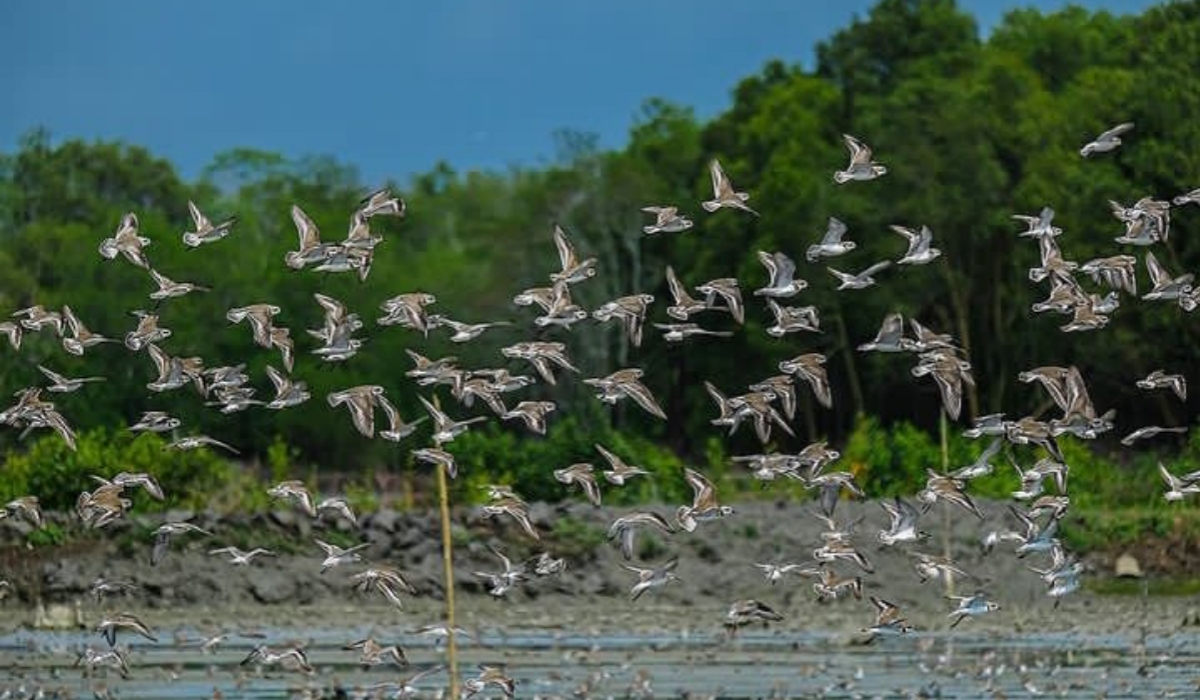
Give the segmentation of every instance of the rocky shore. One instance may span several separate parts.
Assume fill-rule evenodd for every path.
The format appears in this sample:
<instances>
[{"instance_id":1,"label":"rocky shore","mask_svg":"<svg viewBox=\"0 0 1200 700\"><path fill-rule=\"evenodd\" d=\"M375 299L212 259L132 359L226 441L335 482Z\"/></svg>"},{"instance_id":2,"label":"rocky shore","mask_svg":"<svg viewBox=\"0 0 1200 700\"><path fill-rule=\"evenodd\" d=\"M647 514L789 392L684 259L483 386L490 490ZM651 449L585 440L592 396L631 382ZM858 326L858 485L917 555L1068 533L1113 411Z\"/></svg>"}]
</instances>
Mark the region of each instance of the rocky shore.
<instances>
[{"instance_id":1,"label":"rocky shore","mask_svg":"<svg viewBox=\"0 0 1200 700\"><path fill-rule=\"evenodd\" d=\"M364 561L398 567L418 592L404 598L405 610L437 618L443 596L441 532L436 511L400 512L385 509L362 516L357 530L348 522L316 522L288 509L244 517L181 512L133 517L103 530L66 538L66 544L29 547L27 530L8 521L0 523L0 574L12 584L0 606L1 627L54 623L46 611L55 609L60 624L72 624L74 608L94 609L87 591L97 577L134 583L141 591L109 605L170 615L235 613L241 619L287 618L298 606L361 613L366 620L386 607L382 598L354 591L350 578L363 564L349 564L320 573L323 555L316 538L341 543L370 542L362 552ZM458 605L467 616L552 620L566 609L598 624L624 619L626 624L677 619L702 610L717 621L732 600L755 597L781 610L803 609L805 619L822 619L829 627L860 627L871 616L869 603L853 601L817 602L808 578L790 577L772 586L754 565L758 562L808 562L825 526L808 504L763 501L735 505L735 515L703 524L693 533L639 534L638 555L653 564L677 555L679 580L652 591L632 605L626 596L637 575L623 568L624 558L605 536L610 523L633 508L532 504L529 514L542 539L535 541L506 517L486 519L478 509L460 509L453 513L454 573ZM1071 620L1057 611L1128 609L1131 621L1137 619L1137 602L1080 591L1055 610L1043 582L1027 567L1046 565L1041 555L1018 560L1007 543L986 554L979 542L986 532L1014 527L1003 503L982 503L983 522L955 509L945 518L939 505L922 524L933 536L916 550L938 554L949 551L956 563L976 578L957 582L958 592L984 590L1008 612L993 617L996 624L1059 625ZM836 518L843 524L861 518L855 540L874 570L868 572L848 563L834 566L840 574L862 576L864 595L877 595L910 609L910 616L933 626L943 626L949 606L942 583L922 583L905 548L880 546L875 534L888 520L879 503L840 503ZM564 573L523 583L498 602L488 595L486 582L474 573L502 569L492 546L518 561L544 550L567 561ZM149 564L154 528L165 521L189 520L214 535L182 535L172 542L170 554L157 567ZM248 566L233 566L208 550L232 544L244 548L262 547L279 551L278 556L257 558ZM1089 578L1112 576L1114 562L1105 557L1085 559ZM1189 622L1190 608L1171 604L1172 625ZM47 514L49 522L75 528L64 514ZM647 507L670 519L672 506Z\"/></svg>"}]
</instances>

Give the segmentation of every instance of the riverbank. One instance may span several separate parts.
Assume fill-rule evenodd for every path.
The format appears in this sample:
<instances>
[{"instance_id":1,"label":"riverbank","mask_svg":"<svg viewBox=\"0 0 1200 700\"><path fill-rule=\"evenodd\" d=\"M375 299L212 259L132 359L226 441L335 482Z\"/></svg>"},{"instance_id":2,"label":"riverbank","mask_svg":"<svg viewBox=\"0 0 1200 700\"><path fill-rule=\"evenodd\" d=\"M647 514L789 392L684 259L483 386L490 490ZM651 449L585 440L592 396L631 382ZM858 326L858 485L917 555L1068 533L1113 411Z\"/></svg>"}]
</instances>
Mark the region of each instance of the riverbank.
<instances>
[{"instance_id":1,"label":"riverbank","mask_svg":"<svg viewBox=\"0 0 1200 700\"><path fill-rule=\"evenodd\" d=\"M757 501L735 505L734 516L701 524L694 533L639 533L633 565L655 564L677 555L679 578L631 603L627 593L637 577L605 536L610 523L633 508L532 504L529 513L541 539L535 542L508 518L488 519L477 509L459 509L453 515L454 567L458 607L466 619L502 621L510 616L526 625L543 618L548 626L564 616L599 625L662 627L685 616L684 626L717 627L730 602L754 597L782 611L801 611L800 625L819 621L823 629L853 631L872 621L867 596L875 595L905 607L913 623L931 628L944 626L950 606L943 583L922 583L905 548L880 546L875 535L888 521L878 502L841 502L836 517L841 524L861 518L854 540L874 571L840 563L833 566L840 575L861 576L865 599L818 603L809 578L791 576L772 586L754 564L773 562L809 563L825 526L806 503ZM87 592L97 577L134 583L140 591L108 601L107 607L143 611L150 617L186 615L216 625L219 618L273 622L291 618L299 610L324 611L313 615L352 615L364 610L369 621L394 610L380 597L355 591L350 576L363 568L353 563L321 573L322 552L316 538L345 546L364 541L363 561L399 568L418 594L404 597L404 619L437 620L443 605L441 542L436 512L381 511L363 516L358 530L346 522L314 522L288 509L258 515L225 517L181 512L152 517L134 516L103 530L68 536L61 545L29 546L29 534L0 522L0 570L12 586L0 607L8 627L32 624L38 608L74 611L89 618L96 609ZM1085 555L1085 589L1065 599L1055 612L1045 584L1029 568L1047 565L1042 554L1019 560L1005 542L986 554L979 542L986 532L1017 527L1003 502L982 502L983 522L956 509L945 515L939 504L921 524L933 536L915 550L949 555L974 578L956 582L957 593L984 590L1002 609L971 623L1055 627L1097 610L1097 621L1134 623L1143 604L1138 596L1097 595L1096 590L1137 590L1135 585L1113 581L1114 553ZM566 571L518 585L502 600L493 600L480 573L503 569L492 547L519 561L543 551L566 560ZM187 519L214 534L185 534L174 539L165 561L151 567L152 531L162 522ZM229 545L272 549L277 555L256 558L249 566L235 566L208 551ZM1155 618L1182 624L1195 616L1190 598L1155 600ZM48 514L52 529L72 527L64 516ZM671 506L647 507L670 519Z\"/></svg>"}]
</instances>

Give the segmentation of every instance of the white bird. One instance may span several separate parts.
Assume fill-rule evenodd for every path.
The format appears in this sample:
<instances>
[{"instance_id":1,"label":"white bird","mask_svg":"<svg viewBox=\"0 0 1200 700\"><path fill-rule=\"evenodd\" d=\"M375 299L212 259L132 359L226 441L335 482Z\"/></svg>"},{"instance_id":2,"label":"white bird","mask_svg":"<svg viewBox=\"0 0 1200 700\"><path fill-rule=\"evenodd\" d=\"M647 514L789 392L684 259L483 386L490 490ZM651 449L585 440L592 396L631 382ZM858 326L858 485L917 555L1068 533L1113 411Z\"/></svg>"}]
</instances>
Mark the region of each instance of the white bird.
<instances>
[{"instance_id":1,"label":"white bird","mask_svg":"<svg viewBox=\"0 0 1200 700\"><path fill-rule=\"evenodd\" d=\"M851 180L873 180L887 173L887 167L874 161L871 149L856 138L847 134L843 134L843 139L850 155L849 165L843 170L835 171L833 178L835 183L842 184Z\"/></svg>"},{"instance_id":2,"label":"white bird","mask_svg":"<svg viewBox=\"0 0 1200 700\"><path fill-rule=\"evenodd\" d=\"M1094 153L1101 153L1111 151L1121 145L1122 141L1120 136L1134 128L1134 124L1130 122L1120 124L1105 131L1100 134L1093 140L1084 145L1080 150L1080 154L1084 157L1088 157Z\"/></svg>"},{"instance_id":3,"label":"white bird","mask_svg":"<svg viewBox=\"0 0 1200 700\"><path fill-rule=\"evenodd\" d=\"M796 268L795 263L785 254L781 252L770 253L759 250L758 255L760 261L767 270L770 277L769 283L764 287L752 292L756 296L765 296L773 298L787 298L795 295L807 288L808 284L805 280L796 278L795 274Z\"/></svg>"},{"instance_id":4,"label":"white bird","mask_svg":"<svg viewBox=\"0 0 1200 700\"><path fill-rule=\"evenodd\" d=\"M237 217L232 217L216 225L212 224L210 220L203 214L193 202L189 200L188 205L189 211L193 224L194 231L184 232L182 236L183 243L190 248L194 248L206 243L217 241L227 236L233 226L237 221Z\"/></svg>"},{"instance_id":5,"label":"white bird","mask_svg":"<svg viewBox=\"0 0 1200 700\"><path fill-rule=\"evenodd\" d=\"M834 257L842 255L856 248L856 243L852 241L844 241L843 236L848 230L846 224L834 217L829 217L825 234L819 243L810 246L806 252L806 259L811 263L822 257Z\"/></svg>"},{"instance_id":6,"label":"white bird","mask_svg":"<svg viewBox=\"0 0 1200 700\"><path fill-rule=\"evenodd\" d=\"M918 265L930 263L942 254L939 249L931 247L932 239L932 232L928 227L923 225L918 232L906 227L892 224L890 228L907 239L909 246L908 250L902 259L898 260L896 264L909 264Z\"/></svg>"},{"instance_id":7,"label":"white bird","mask_svg":"<svg viewBox=\"0 0 1200 700\"><path fill-rule=\"evenodd\" d=\"M656 218L655 224L643 226L643 232L647 235L652 235L658 233L673 233L685 231L691 229L694 224L691 220L678 214L677 208L673 206L649 206L641 208L643 212L654 214Z\"/></svg>"},{"instance_id":8,"label":"white bird","mask_svg":"<svg viewBox=\"0 0 1200 700\"><path fill-rule=\"evenodd\" d=\"M856 274L851 274L839 271L831 267L826 268L841 282L837 290L852 289L862 289L875 285L874 274L887 268L892 264L888 259L875 264Z\"/></svg>"},{"instance_id":9,"label":"white bird","mask_svg":"<svg viewBox=\"0 0 1200 700\"><path fill-rule=\"evenodd\" d=\"M713 159L710 164L710 170L714 195L712 200L705 201L701 204L705 211L712 213L721 208L737 208L757 216L760 215L744 203L750 198L748 193L735 191L730 181L724 172L718 160Z\"/></svg>"}]
</instances>

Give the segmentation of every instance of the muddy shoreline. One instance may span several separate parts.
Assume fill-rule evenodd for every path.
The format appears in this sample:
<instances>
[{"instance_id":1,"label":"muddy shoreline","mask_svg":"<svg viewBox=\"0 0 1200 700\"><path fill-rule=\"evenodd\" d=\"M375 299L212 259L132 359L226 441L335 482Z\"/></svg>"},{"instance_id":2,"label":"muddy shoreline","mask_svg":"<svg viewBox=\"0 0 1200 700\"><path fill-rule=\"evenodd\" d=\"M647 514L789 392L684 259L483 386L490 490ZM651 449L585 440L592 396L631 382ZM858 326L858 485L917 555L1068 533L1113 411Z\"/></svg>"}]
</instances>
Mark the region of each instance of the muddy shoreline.
<instances>
[{"instance_id":1,"label":"muddy shoreline","mask_svg":"<svg viewBox=\"0 0 1200 700\"><path fill-rule=\"evenodd\" d=\"M305 626L329 621L417 626L439 620L443 610L441 538L436 513L381 511L363 516L358 531L346 523L316 523L286 509L253 516L227 517L182 512L132 518L63 546L28 547L23 529L0 523L1 575L14 584L0 604L0 630L44 624L48 615L90 625L101 609L86 593L97 576L135 583L142 591L106 601L104 608L137 611L149 620L217 629L238 622L280 625L303 618ZM536 542L508 519L488 520L476 509L460 509L453 514L455 589L460 621L482 627L552 628L567 625L600 631L717 630L731 601L756 597L785 614L780 630L822 630L850 636L870 621L872 608L865 599L818 603L809 578L793 577L771 586L753 564L757 562L807 562L824 526L806 504L780 501L737 504L733 517L702 524L694 533L640 536L639 553L652 563L679 556L678 579L631 604L626 594L637 576L623 568L620 552L604 539L610 522L633 508L533 504L529 513L542 538ZM1026 567L1046 565L1041 555L1020 560L1006 544L985 555L979 541L986 531L1012 527L1004 503L982 503L984 522L954 511L947 520L935 509L924 525L933 536L916 550L940 554L946 546L957 563L977 579L957 582L958 593L984 589L1002 610L970 622L975 629L1066 631L1082 624L1097 631L1124 631L1150 621L1161 632L1192 623L1197 618L1195 597L1101 596L1082 590L1054 609L1043 582ZM913 625L930 630L944 629L950 604L940 583L921 583L905 549L881 547L875 537L887 518L879 504L845 502L838 506L839 523L862 517L855 539L875 571L837 563L838 574L862 576L864 595L875 595L904 606ZM372 596L354 591L350 576L364 567L353 563L320 574L322 554L314 538L369 542L363 560L400 568L417 591L399 610ZM499 548L516 561L544 550L567 559L564 573L523 583L502 600L492 599L478 573L501 568L489 547ZM165 520L188 519L215 534L179 537L166 559L156 567L149 564L153 528ZM238 568L207 551L229 544L294 549ZM1106 557L1085 558L1086 578L1110 577L1114 563ZM647 508L669 517L671 506ZM51 522L70 523L64 516L50 514Z\"/></svg>"}]
</instances>

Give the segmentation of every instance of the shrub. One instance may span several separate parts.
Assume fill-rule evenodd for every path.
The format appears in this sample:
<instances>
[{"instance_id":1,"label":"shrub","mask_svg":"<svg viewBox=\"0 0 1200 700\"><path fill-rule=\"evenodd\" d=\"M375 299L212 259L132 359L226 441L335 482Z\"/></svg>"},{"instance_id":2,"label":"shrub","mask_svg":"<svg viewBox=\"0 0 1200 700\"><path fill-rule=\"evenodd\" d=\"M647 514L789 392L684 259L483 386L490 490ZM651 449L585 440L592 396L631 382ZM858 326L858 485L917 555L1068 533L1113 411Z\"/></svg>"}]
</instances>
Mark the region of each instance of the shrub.
<instances>
[{"instance_id":1,"label":"shrub","mask_svg":"<svg viewBox=\"0 0 1200 700\"><path fill-rule=\"evenodd\" d=\"M37 495L43 508L51 510L67 510L73 508L78 495L97 486L94 476L108 478L120 472L146 472L158 479L167 499L160 503L138 490L131 490L130 495L138 511L159 511L171 508L199 509L208 506L211 499L223 500L227 496L240 505L241 493L237 468L206 449L187 451L167 450L165 441L156 434L145 433L135 436L127 432L114 433L104 428L96 428L77 435L77 450L73 451L56 435L45 435L32 442L27 451L8 454L0 468L0 503L24 495Z\"/></svg>"},{"instance_id":2,"label":"shrub","mask_svg":"<svg viewBox=\"0 0 1200 700\"><path fill-rule=\"evenodd\" d=\"M670 451L642 437L613 431L609 425L586 425L577 418L569 416L551 423L546 436L517 433L494 424L467 433L445 447L456 456L459 475L453 486L457 503L475 503L486 499L485 484L503 483L511 486L526 499L555 502L577 496L573 490L553 479L553 471L580 462L589 462L594 466L598 479L602 480L601 472L609 466L593 446L598 442L630 464L643 467L651 473L648 477L635 478L619 489L601 483L604 502L619 504L650 500L658 501L690 499L690 492L682 477L682 462Z\"/></svg>"}]
</instances>

